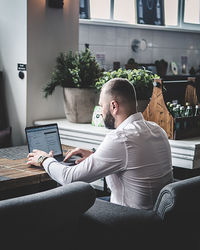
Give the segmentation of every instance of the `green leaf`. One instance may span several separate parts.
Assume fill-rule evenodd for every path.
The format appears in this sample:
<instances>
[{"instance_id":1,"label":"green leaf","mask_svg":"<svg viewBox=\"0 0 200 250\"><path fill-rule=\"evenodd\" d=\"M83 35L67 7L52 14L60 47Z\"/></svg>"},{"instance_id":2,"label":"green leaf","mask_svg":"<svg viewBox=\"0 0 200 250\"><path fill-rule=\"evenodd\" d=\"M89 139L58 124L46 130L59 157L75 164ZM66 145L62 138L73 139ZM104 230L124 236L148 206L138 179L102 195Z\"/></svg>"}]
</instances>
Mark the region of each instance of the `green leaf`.
<instances>
[{"instance_id":1,"label":"green leaf","mask_svg":"<svg viewBox=\"0 0 200 250\"><path fill-rule=\"evenodd\" d=\"M56 60L56 64L51 75L50 81L46 85L43 89L44 95L46 97L52 94L56 86L75 88L96 88L96 83L103 74L103 70L97 62L95 58L92 54L89 49L85 49L85 51L72 53L72 51L60 53Z\"/></svg>"},{"instance_id":2,"label":"green leaf","mask_svg":"<svg viewBox=\"0 0 200 250\"><path fill-rule=\"evenodd\" d=\"M116 71L108 71L103 73L102 77L97 81L96 86L96 87L99 91L105 83L109 80L117 77L120 78L125 78L129 80L131 84L135 86L137 94L138 99L147 99L151 97L152 93L153 85L153 81L155 78L159 78L159 76L144 68L142 69L138 69L128 70L120 68Z\"/></svg>"}]
</instances>

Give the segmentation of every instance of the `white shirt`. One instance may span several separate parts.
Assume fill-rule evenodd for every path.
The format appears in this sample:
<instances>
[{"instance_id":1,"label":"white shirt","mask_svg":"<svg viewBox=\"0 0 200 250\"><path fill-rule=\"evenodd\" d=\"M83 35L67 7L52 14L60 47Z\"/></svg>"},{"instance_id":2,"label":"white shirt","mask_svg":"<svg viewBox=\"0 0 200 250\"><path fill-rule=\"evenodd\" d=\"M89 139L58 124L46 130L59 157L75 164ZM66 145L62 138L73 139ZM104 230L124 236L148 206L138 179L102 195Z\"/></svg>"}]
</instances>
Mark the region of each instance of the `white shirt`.
<instances>
[{"instance_id":1,"label":"white shirt","mask_svg":"<svg viewBox=\"0 0 200 250\"><path fill-rule=\"evenodd\" d=\"M80 163L74 166L66 166L57 162L54 158L49 158L44 161L43 165L47 173L55 180L62 185L76 181L92 182L106 176L106 180L111 192L111 202L140 209L152 209L159 192L161 188L172 181L172 169L170 145L165 131L159 126L156 123L145 121L141 113L137 113L130 116L125 120L114 130L107 134L96 152Z\"/></svg>"}]
</instances>

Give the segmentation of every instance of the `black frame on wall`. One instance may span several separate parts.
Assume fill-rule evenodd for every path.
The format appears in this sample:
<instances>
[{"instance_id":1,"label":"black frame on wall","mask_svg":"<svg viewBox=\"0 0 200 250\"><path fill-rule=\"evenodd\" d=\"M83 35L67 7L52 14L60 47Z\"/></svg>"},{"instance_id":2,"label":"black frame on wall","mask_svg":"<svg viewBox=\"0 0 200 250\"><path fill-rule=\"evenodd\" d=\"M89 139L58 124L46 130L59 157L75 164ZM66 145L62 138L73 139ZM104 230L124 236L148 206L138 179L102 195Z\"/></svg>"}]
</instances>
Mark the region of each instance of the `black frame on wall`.
<instances>
[{"instance_id":1,"label":"black frame on wall","mask_svg":"<svg viewBox=\"0 0 200 250\"><path fill-rule=\"evenodd\" d=\"M89 1L87 0L80 0L80 7L79 14L79 18L84 19L89 19L90 17L90 10Z\"/></svg>"},{"instance_id":2,"label":"black frame on wall","mask_svg":"<svg viewBox=\"0 0 200 250\"><path fill-rule=\"evenodd\" d=\"M48 0L48 5L51 9L52 8L62 9L64 5L64 0Z\"/></svg>"},{"instance_id":3,"label":"black frame on wall","mask_svg":"<svg viewBox=\"0 0 200 250\"><path fill-rule=\"evenodd\" d=\"M164 0L137 0L137 23L140 24L158 25L160 26L164 25Z\"/></svg>"}]
</instances>

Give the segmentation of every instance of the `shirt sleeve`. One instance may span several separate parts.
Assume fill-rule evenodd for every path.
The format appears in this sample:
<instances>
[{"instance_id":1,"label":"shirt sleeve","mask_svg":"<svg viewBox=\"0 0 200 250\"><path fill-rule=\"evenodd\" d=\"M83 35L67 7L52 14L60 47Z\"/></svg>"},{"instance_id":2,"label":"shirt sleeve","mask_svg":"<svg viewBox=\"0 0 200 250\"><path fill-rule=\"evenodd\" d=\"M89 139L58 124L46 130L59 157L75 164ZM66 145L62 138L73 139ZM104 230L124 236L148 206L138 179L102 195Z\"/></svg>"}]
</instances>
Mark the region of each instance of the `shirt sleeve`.
<instances>
[{"instance_id":1,"label":"shirt sleeve","mask_svg":"<svg viewBox=\"0 0 200 250\"><path fill-rule=\"evenodd\" d=\"M43 164L44 168L49 175L53 179L62 185L73 182L78 181L92 182L108 175L115 173L124 169L126 165L127 157L126 148L123 139L119 139L116 135L108 134L97 150L82 162L76 165L72 166L67 166L57 162L54 158L49 158L45 160Z\"/></svg>"}]
</instances>

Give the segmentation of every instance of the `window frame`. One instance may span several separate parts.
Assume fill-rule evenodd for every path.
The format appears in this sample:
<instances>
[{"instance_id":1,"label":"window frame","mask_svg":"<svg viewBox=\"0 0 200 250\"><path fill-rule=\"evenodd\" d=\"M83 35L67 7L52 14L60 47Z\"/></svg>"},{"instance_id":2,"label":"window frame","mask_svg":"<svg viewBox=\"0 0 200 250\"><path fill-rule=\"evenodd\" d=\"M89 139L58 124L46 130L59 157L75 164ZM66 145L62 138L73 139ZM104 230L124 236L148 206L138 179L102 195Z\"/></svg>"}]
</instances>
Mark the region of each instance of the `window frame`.
<instances>
[{"instance_id":1,"label":"window frame","mask_svg":"<svg viewBox=\"0 0 200 250\"><path fill-rule=\"evenodd\" d=\"M182 27L194 30L200 30L200 24L190 23L184 22L184 18L185 6L185 0L179 0L180 7L179 11L180 17L180 27Z\"/></svg>"},{"instance_id":2,"label":"window frame","mask_svg":"<svg viewBox=\"0 0 200 250\"><path fill-rule=\"evenodd\" d=\"M83 19L79 18L79 23L84 24L102 25L107 26L112 26L125 27L132 28L147 29L160 30L181 31L186 32L184 31L191 32L200 33L200 24L196 24L188 23L184 22L184 16L185 0L178 0L178 8L177 25L173 26L174 25L168 25L160 26L156 25L138 24L132 24L125 21L121 21L115 20L113 19L114 15L114 1L116 0L110 0L110 19L94 19L96 18L91 19L90 17L90 13L88 14L89 18L85 19ZM88 12L90 12L90 0L87 0L88 4Z\"/></svg>"}]
</instances>

